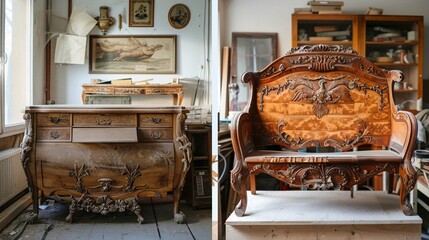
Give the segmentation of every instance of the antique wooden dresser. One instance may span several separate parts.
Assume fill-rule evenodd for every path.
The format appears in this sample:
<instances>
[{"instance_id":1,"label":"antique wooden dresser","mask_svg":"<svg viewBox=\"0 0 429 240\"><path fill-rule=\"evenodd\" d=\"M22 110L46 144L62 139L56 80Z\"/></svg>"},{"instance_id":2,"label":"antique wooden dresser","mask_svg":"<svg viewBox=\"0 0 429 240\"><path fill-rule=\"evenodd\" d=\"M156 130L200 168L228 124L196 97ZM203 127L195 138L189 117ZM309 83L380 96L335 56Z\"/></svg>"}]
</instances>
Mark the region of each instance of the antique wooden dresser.
<instances>
[{"instance_id":1,"label":"antique wooden dresser","mask_svg":"<svg viewBox=\"0 0 429 240\"><path fill-rule=\"evenodd\" d=\"M105 214L112 212L130 210L136 214L138 223L144 222L140 212L139 199L147 197L164 197L168 194L173 194L175 222L181 223L185 217L179 209L179 202L186 174L192 160L191 146L184 132L184 123L187 111L182 107L151 107L100 105L71 106L66 105L27 106L24 116L26 123L25 136L21 145L22 151L22 162L32 194L34 217L38 217L39 197L52 196L59 197L71 203L66 221L71 222L75 212L81 210Z\"/></svg>"}]
</instances>

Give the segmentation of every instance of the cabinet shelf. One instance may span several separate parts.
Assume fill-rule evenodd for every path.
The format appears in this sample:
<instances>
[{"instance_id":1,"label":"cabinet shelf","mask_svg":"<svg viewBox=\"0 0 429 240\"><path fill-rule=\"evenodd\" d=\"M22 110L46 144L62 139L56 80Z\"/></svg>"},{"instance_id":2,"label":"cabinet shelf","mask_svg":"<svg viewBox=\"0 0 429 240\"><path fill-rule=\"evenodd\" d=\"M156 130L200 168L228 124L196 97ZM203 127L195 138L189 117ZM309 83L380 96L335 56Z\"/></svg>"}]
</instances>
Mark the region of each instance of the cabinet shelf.
<instances>
[{"instance_id":1,"label":"cabinet shelf","mask_svg":"<svg viewBox=\"0 0 429 240\"><path fill-rule=\"evenodd\" d=\"M404 81L409 86L413 86L413 90L404 89L400 90L395 90L395 93L402 93L395 96L395 101L400 102L404 102L408 100L412 100L408 110L417 108L416 102L423 97L423 61L424 27L423 16L385 15L346 15L326 14L322 15L316 14L292 14L292 47L321 44L340 45L347 47L351 47L361 55L379 67L389 70L401 70L404 75ZM350 35L346 35L349 41L341 41L337 40L329 41L316 41L316 38L309 42L307 37L318 36L334 36L347 29L350 30ZM376 62L377 58L383 56L391 56L397 62ZM403 59L400 64L396 59ZM323 31L327 33L319 34Z\"/></svg>"},{"instance_id":2,"label":"cabinet shelf","mask_svg":"<svg viewBox=\"0 0 429 240\"><path fill-rule=\"evenodd\" d=\"M391 46L408 45L416 45L419 43L416 41L394 41L396 42L390 41L379 42L377 41L367 41L366 44L369 45L376 45Z\"/></svg>"},{"instance_id":3,"label":"cabinet shelf","mask_svg":"<svg viewBox=\"0 0 429 240\"><path fill-rule=\"evenodd\" d=\"M193 156L193 161L208 161L209 160L209 156Z\"/></svg>"},{"instance_id":4,"label":"cabinet shelf","mask_svg":"<svg viewBox=\"0 0 429 240\"><path fill-rule=\"evenodd\" d=\"M374 64L378 66L385 67L415 67L419 65L416 63L412 64L400 63L381 63L375 62Z\"/></svg>"},{"instance_id":5,"label":"cabinet shelf","mask_svg":"<svg viewBox=\"0 0 429 240\"><path fill-rule=\"evenodd\" d=\"M394 92L397 93L404 93L417 92L417 89L395 89Z\"/></svg>"},{"instance_id":6,"label":"cabinet shelf","mask_svg":"<svg viewBox=\"0 0 429 240\"><path fill-rule=\"evenodd\" d=\"M351 45L354 43L351 41L298 41L298 44L301 45L310 45L319 44L324 43L322 44L339 45Z\"/></svg>"}]
</instances>

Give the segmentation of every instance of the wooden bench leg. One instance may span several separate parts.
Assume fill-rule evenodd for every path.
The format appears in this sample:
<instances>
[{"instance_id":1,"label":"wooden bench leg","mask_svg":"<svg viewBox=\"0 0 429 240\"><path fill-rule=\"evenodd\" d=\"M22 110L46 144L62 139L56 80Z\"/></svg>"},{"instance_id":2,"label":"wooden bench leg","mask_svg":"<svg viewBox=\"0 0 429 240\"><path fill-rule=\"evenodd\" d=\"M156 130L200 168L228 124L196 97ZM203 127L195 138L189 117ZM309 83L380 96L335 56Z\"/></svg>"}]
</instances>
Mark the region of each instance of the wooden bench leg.
<instances>
[{"instance_id":1,"label":"wooden bench leg","mask_svg":"<svg viewBox=\"0 0 429 240\"><path fill-rule=\"evenodd\" d=\"M407 167L403 165L401 165L399 169L399 173L401 181L401 185L399 191L400 199L400 203L402 210L405 215L409 216L413 214L413 209L409 199L410 195L410 193L413 189L415 185L415 175L416 173L412 167Z\"/></svg>"},{"instance_id":2,"label":"wooden bench leg","mask_svg":"<svg viewBox=\"0 0 429 240\"><path fill-rule=\"evenodd\" d=\"M250 187L251 193L252 195L256 195L256 175L254 174L250 174Z\"/></svg>"},{"instance_id":3,"label":"wooden bench leg","mask_svg":"<svg viewBox=\"0 0 429 240\"><path fill-rule=\"evenodd\" d=\"M235 209L235 214L239 217L240 217L244 215L247 207L247 180L249 173L249 172L247 168L242 166L238 166L238 167L233 169L231 172L231 184L235 191L239 194L240 198L240 202L239 203Z\"/></svg>"}]
</instances>

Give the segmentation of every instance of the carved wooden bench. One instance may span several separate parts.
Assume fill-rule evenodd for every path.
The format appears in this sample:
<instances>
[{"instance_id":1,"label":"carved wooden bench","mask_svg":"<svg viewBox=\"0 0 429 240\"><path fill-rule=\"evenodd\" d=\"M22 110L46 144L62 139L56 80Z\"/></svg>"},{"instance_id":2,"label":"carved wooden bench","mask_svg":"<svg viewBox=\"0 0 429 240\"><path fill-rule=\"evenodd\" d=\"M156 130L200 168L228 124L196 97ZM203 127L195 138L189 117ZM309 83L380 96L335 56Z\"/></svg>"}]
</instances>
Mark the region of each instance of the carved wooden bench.
<instances>
[{"instance_id":1,"label":"carved wooden bench","mask_svg":"<svg viewBox=\"0 0 429 240\"><path fill-rule=\"evenodd\" d=\"M400 205L405 215L412 215L412 207L409 201L409 193L415 187L416 173L411 164L411 159L416 139L416 119L410 112L398 111L394 103L393 94L393 84L403 80L403 74L396 70L389 71L380 68L360 56L350 48L332 45L313 45L295 48L259 72L249 72L243 75L242 81L249 84L250 96L245 110L234 117L231 128L232 141L236 157L235 166L231 173L231 183L235 191L239 193L241 200L235 210L236 216L244 216L247 204L247 180L250 174L252 193L255 193L254 175L261 173L265 173L291 185L319 189L327 189L352 190L352 186L364 182L380 172L398 173L401 179L400 196ZM327 153L317 152L302 152L309 147L333 147L336 151Z\"/></svg>"}]
</instances>

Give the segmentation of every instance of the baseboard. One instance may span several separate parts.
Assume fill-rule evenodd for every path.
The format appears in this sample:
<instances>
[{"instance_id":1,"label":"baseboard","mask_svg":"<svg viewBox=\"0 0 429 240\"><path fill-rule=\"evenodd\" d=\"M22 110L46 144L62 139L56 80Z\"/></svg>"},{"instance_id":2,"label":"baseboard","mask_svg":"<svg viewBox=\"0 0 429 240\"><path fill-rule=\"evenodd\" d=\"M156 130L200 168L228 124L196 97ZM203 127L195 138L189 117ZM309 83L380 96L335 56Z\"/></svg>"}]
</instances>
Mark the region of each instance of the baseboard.
<instances>
[{"instance_id":1,"label":"baseboard","mask_svg":"<svg viewBox=\"0 0 429 240\"><path fill-rule=\"evenodd\" d=\"M31 204L31 197L30 193L27 193L6 209L4 211L0 212L0 231L2 231L9 224L24 210Z\"/></svg>"}]
</instances>

